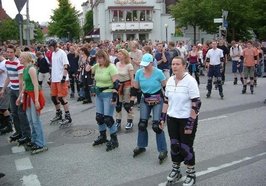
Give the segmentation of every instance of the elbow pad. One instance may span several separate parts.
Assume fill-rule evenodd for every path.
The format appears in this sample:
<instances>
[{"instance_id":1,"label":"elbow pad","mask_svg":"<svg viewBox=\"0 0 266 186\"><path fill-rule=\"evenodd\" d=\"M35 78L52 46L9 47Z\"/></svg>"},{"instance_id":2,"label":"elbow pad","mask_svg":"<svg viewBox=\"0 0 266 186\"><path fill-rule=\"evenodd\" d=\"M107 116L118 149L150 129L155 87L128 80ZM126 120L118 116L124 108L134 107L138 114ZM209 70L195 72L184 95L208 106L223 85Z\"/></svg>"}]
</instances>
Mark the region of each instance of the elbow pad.
<instances>
[{"instance_id":1,"label":"elbow pad","mask_svg":"<svg viewBox=\"0 0 266 186\"><path fill-rule=\"evenodd\" d=\"M210 62L210 58L206 58L206 62Z\"/></svg>"},{"instance_id":2,"label":"elbow pad","mask_svg":"<svg viewBox=\"0 0 266 186\"><path fill-rule=\"evenodd\" d=\"M254 60L257 60L257 56L254 56Z\"/></svg>"},{"instance_id":3,"label":"elbow pad","mask_svg":"<svg viewBox=\"0 0 266 186\"><path fill-rule=\"evenodd\" d=\"M242 56L239 57L241 58L239 59L244 60L244 57Z\"/></svg>"}]
</instances>

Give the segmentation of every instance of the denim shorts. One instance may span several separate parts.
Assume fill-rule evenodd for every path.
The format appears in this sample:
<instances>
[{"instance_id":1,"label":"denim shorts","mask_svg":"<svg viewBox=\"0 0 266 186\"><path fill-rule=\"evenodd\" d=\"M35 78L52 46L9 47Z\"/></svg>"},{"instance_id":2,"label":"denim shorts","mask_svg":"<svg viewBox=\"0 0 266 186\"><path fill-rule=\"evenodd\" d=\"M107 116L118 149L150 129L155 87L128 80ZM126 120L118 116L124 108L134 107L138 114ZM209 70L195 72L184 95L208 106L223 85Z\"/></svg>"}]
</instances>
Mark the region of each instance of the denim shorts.
<instances>
[{"instance_id":1,"label":"denim shorts","mask_svg":"<svg viewBox=\"0 0 266 186\"><path fill-rule=\"evenodd\" d=\"M243 71L243 62L233 61L232 62L232 73L236 73L238 71L240 73L244 72ZM239 65L239 66L236 65L240 64Z\"/></svg>"}]
</instances>

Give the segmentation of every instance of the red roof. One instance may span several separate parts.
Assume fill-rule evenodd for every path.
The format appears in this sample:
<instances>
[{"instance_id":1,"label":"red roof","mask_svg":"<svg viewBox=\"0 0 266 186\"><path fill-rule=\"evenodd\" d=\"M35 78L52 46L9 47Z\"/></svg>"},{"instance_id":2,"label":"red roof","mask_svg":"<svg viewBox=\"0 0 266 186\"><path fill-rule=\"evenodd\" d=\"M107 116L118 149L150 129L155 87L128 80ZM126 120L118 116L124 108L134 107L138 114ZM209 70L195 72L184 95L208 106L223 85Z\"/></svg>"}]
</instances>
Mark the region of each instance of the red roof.
<instances>
[{"instance_id":1,"label":"red roof","mask_svg":"<svg viewBox=\"0 0 266 186\"><path fill-rule=\"evenodd\" d=\"M0 5L0 21L7 19L11 19L10 18L2 7Z\"/></svg>"}]
</instances>

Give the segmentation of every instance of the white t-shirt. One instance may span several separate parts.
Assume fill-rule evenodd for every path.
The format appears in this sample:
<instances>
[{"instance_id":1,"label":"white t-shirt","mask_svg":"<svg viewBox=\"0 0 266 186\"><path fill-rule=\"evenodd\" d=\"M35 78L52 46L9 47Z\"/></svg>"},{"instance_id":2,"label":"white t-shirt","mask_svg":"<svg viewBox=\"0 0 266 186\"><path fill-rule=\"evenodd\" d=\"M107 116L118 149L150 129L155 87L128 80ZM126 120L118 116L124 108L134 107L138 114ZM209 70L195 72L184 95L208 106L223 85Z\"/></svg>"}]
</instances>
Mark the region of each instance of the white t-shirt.
<instances>
[{"instance_id":1,"label":"white t-shirt","mask_svg":"<svg viewBox=\"0 0 266 186\"><path fill-rule=\"evenodd\" d=\"M180 52L182 58L185 58L187 55L187 49L183 46L181 47L177 47L177 48Z\"/></svg>"},{"instance_id":2,"label":"white t-shirt","mask_svg":"<svg viewBox=\"0 0 266 186\"><path fill-rule=\"evenodd\" d=\"M57 50L59 51L54 51L52 55L52 63L51 78L51 82L61 82L62 78L63 78L64 66L65 64L69 65L69 60L68 62L67 54L61 49ZM67 74L66 80L70 79L69 78Z\"/></svg>"},{"instance_id":3,"label":"white t-shirt","mask_svg":"<svg viewBox=\"0 0 266 186\"><path fill-rule=\"evenodd\" d=\"M230 55L233 61L240 61L240 56L242 55L243 51L241 46L239 45L235 47L233 45L230 49Z\"/></svg>"},{"instance_id":4,"label":"white t-shirt","mask_svg":"<svg viewBox=\"0 0 266 186\"><path fill-rule=\"evenodd\" d=\"M189 118L191 113L192 103L191 99L200 97L200 95L197 82L196 81L193 77L186 72L184 75L183 79L179 81L176 86L175 80L175 76L171 76L168 80L166 86L165 92L165 96L168 97L168 107L167 114L171 117L177 118L180 119L185 118Z\"/></svg>"},{"instance_id":5,"label":"white t-shirt","mask_svg":"<svg viewBox=\"0 0 266 186\"><path fill-rule=\"evenodd\" d=\"M207 52L206 57L210 59L210 60L209 64L212 65L218 65L222 62L219 60L221 60L220 58L224 57L223 52L224 51L218 48L214 49L211 49Z\"/></svg>"},{"instance_id":6,"label":"white t-shirt","mask_svg":"<svg viewBox=\"0 0 266 186\"><path fill-rule=\"evenodd\" d=\"M0 62L0 71L3 71L2 73L0 72L0 86L1 88L4 87L4 83L7 77L7 68L6 70L5 64L6 60L4 60Z\"/></svg>"}]
</instances>

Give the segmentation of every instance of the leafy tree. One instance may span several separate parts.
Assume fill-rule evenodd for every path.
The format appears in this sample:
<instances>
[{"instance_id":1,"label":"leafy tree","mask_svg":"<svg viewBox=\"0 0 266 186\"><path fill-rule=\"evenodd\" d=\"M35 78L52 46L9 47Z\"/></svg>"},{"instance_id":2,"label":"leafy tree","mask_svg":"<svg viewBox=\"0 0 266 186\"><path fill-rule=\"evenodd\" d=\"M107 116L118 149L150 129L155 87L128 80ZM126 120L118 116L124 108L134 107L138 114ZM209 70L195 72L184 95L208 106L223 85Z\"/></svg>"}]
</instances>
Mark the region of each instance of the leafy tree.
<instances>
[{"instance_id":1,"label":"leafy tree","mask_svg":"<svg viewBox=\"0 0 266 186\"><path fill-rule=\"evenodd\" d=\"M252 17L250 17L249 22L250 23L252 28L253 28L256 35L259 40L261 40L265 41L266 39L266 24L265 26L266 18L266 5L265 0L255 0L257 1L252 1L252 4L251 9L253 10L252 15Z\"/></svg>"},{"instance_id":2,"label":"leafy tree","mask_svg":"<svg viewBox=\"0 0 266 186\"><path fill-rule=\"evenodd\" d=\"M49 30L49 35L54 35L60 37L58 38L78 39L79 37L80 31L80 27L78 17L78 12L74 9L76 8L72 7L68 0L58 0L59 4L59 9L58 7L55 11L54 9L54 15L51 16L51 20L52 20L49 24L48 28Z\"/></svg>"},{"instance_id":3,"label":"leafy tree","mask_svg":"<svg viewBox=\"0 0 266 186\"><path fill-rule=\"evenodd\" d=\"M0 22L0 41L13 40L18 40L19 38L19 27L16 21L11 19L6 19Z\"/></svg>"},{"instance_id":4,"label":"leafy tree","mask_svg":"<svg viewBox=\"0 0 266 186\"><path fill-rule=\"evenodd\" d=\"M42 43L44 40L44 36L42 31L40 27L36 27L34 31L34 40L37 42Z\"/></svg>"},{"instance_id":5,"label":"leafy tree","mask_svg":"<svg viewBox=\"0 0 266 186\"><path fill-rule=\"evenodd\" d=\"M85 23L83 27L83 32L84 30L85 35L90 31L93 29L93 11L91 10L87 12L85 16Z\"/></svg>"},{"instance_id":6,"label":"leafy tree","mask_svg":"<svg viewBox=\"0 0 266 186\"><path fill-rule=\"evenodd\" d=\"M194 43L196 43L196 32L197 26L205 25L202 23L203 21L204 23L206 14L203 13L203 8L202 4L203 0L179 0L176 4L170 7L170 13L172 16L177 22L178 26L183 27L190 25L193 27L194 33Z\"/></svg>"}]
</instances>

